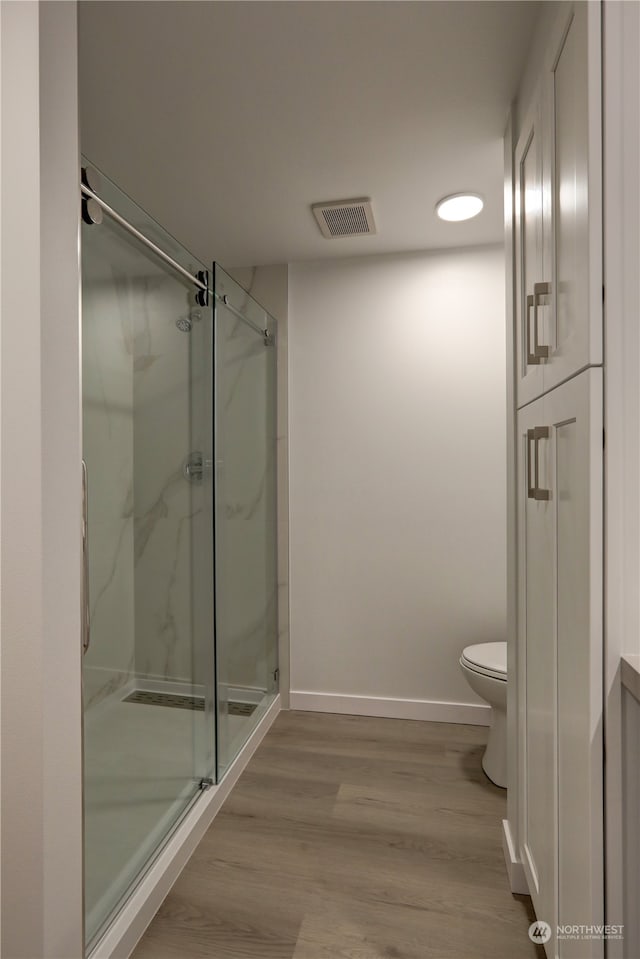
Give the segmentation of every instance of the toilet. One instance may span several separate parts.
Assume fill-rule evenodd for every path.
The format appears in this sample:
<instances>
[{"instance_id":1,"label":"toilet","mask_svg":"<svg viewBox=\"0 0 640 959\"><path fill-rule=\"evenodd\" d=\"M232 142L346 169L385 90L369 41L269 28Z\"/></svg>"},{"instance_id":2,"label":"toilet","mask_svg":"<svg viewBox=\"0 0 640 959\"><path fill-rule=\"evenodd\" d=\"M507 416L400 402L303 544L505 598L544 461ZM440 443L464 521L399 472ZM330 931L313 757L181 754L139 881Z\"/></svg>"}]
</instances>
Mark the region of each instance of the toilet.
<instances>
[{"instance_id":1,"label":"toilet","mask_svg":"<svg viewBox=\"0 0 640 959\"><path fill-rule=\"evenodd\" d=\"M468 646L464 649L460 658L460 666L471 688L492 707L491 726L488 741L482 761L482 766L487 776L495 785L506 788L507 784L506 751L507 744L506 729L507 684L507 642L495 642Z\"/></svg>"}]
</instances>

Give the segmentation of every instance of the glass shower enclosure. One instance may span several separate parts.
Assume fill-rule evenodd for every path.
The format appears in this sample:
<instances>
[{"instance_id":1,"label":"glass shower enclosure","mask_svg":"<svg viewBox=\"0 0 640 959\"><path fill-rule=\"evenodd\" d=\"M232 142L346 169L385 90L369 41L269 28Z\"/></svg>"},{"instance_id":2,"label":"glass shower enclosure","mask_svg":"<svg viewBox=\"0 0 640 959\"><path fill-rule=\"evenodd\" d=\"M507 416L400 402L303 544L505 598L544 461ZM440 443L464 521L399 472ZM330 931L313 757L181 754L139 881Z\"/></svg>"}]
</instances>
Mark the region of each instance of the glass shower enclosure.
<instances>
[{"instance_id":1,"label":"glass shower enclosure","mask_svg":"<svg viewBox=\"0 0 640 959\"><path fill-rule=\"evenodd\" d=\"M276 460L276 374L273 320L222 268L215 264L215 417L216 499L215 522L217 705L217 752L219 776L228 768L277 691Z\"/></svg>"},{"instance_id":2,"label":"glass shower enclosure","mask_svg":"<svg viewBox=\"0 0 640 959\"><path fill-rule=\"evenodd\" d=\"M105 177L84 166L82 227L83 453L86 498L84 708L85 920L87 950L91 950L178 824L207 789L221 779L277 693L277 612L275 482L275 321L219 267L203 265Z\"/></svg>"}]
</instances>

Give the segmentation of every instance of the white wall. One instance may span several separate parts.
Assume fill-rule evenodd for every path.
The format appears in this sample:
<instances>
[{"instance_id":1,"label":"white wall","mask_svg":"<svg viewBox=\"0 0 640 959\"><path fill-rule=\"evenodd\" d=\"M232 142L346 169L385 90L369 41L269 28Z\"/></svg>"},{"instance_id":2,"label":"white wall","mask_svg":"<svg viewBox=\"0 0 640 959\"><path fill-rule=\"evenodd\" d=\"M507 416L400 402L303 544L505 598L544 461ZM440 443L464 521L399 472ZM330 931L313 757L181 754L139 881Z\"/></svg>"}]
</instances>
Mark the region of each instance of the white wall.
<instances>
[{"instance_id":1,"label":"white wall","mask_svg":"<svg viewBox=\"0 0 640 959\"><path fill-rule=\"evenodd\" d=\"M289 268L291 573L291 674L292 706L331 709L331 702L300 696L300 692L466 704L480 703L462 677L457 658L465 645L506 639L505 499L506 495L504 254L502 248L482 248L299 264ZM402 704L366 704L361 711L408 715ZM410 714L454 719L455 712L416 706ZM486 713L458 710L460 719L483 721ZM358 703L335 702L336 708L358 709Z\"/></svg>"},{"instance_id":2,"label":"white wall","mask_svg":"<svg viewBox=\"0 0 640 959\"><path fill-rule=\"evenodd\" d=\"M0 3L1 271L2 388L1 399L2 523L0 612L2 625L1 804L2 886L0 951L3 957L66 959L82 956L82 808L80 640L81 548L80 398L78 221L80 204L77 123L77 40L75 3Z\"/></svg>"}]
</instances>

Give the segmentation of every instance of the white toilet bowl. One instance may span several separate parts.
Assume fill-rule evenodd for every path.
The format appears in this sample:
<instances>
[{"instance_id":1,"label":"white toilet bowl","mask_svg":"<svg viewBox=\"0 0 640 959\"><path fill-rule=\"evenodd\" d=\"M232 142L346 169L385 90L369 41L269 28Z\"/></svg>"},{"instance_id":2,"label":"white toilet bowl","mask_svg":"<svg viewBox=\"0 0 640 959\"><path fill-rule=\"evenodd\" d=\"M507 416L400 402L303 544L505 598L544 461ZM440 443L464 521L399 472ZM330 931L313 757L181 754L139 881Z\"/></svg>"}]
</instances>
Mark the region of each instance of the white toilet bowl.
<instances>
[{"instance_id":1,"label":"white toilet bowl","mask_svg":"<svg viewBox=\"0 0 640 959\"><path fill-rule=\"evenodd\" d=\"M460 660L460 666L471 688L492 707L491 725L488 742L483 756L482 765L487 776L495 785L506 788L507 784L507 766L506 755L507 747L506 724L507 686L507 642L497 642L469 646L463 650Z\"/></svg>"}]
</instances>

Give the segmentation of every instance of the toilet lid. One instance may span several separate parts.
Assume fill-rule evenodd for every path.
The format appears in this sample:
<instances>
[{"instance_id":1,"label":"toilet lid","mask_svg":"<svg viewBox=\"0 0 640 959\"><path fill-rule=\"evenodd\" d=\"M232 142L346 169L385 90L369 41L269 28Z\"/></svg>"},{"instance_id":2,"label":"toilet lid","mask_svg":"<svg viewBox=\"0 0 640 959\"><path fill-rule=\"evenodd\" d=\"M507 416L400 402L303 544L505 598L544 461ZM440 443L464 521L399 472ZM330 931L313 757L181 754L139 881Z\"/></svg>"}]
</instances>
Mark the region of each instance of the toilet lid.
<instances>
[{"instance_id":1,"label":"toilet lid","mask_svg":"<svg viewBox=\"0 0 640 959\"><path fill-rule=\"evenodd\" d=\"M462 660L470 668L476 671L495 678L506 680L507 666L507 642L497 642L473 645L463 649Z\"/></svg>"}]
</instances>

